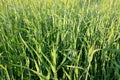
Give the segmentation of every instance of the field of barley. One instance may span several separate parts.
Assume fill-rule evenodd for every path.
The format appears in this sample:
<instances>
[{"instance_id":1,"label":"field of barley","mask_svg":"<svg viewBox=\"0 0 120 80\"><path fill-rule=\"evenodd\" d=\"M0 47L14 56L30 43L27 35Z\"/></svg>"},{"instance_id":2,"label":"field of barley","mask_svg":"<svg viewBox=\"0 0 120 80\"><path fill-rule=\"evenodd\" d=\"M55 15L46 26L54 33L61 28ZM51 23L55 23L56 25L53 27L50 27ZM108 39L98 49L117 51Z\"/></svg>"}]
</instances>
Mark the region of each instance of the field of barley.
<instances>
[{"instance_id":1,"label":"field of barley","mask_svg":"<svg viewBox=\"0 0 120 80\"><path fill-rule=\"evenodd\" d=\"M0 0L0 80L120 80L120 0Z\"/></svg>"}]
</instances>

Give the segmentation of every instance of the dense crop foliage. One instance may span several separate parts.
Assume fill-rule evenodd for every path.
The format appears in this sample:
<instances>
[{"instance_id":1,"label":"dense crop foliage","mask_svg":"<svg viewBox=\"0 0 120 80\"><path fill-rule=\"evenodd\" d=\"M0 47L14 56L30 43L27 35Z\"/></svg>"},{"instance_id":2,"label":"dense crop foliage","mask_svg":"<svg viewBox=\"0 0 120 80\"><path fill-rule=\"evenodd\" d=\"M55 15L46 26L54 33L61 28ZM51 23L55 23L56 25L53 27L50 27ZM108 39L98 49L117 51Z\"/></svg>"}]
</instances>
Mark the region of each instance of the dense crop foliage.
<instances>
[{"instance_id":1,"label":"dense crop foliage","mask_svg":"<svg viewBox=\"0 0 120 80\"><path fill-rule=\"evenodd\" d=\"M58 80L120 80L120 0L0 0L0 80L51 80L49 79Z\"/></svg>"}]
</instances>

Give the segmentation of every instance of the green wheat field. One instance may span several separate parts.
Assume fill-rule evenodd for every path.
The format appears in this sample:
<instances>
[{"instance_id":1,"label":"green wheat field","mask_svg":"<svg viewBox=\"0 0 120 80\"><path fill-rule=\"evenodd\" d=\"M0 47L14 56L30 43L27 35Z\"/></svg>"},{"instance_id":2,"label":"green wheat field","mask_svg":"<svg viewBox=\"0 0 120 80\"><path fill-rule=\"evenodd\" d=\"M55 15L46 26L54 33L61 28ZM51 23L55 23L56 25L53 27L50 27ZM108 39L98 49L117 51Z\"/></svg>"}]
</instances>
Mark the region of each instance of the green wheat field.
<instances>
[{"instance_id":1,"label":"green wheat field","mask_svg":"<svg viewBox=\"0 0 120 80\"><path fill-rule=\"evenodd\" d=\"M120 80L120 0L0 0L0 80Z\"/></svg>"}]
</instances>

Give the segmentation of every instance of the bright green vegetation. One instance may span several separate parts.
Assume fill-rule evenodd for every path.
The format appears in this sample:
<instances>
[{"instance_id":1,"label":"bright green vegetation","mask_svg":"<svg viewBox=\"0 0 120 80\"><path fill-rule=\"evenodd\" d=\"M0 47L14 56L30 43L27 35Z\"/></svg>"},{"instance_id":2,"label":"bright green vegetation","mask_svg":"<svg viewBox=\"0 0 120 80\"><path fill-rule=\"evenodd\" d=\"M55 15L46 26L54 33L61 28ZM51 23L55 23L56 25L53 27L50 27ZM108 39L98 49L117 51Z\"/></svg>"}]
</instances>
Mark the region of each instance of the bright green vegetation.
<instances>
[{"instance_id":1,"label":"bright green vegetation","mask_svg":"<svg viewBox=\"0 0 120 80\"><path fill-rule=\"evenodd\" d=\"M120 79L120 0L0 0L0 80L58 80L116 80Z\"/></svg>"}]
</instances>

